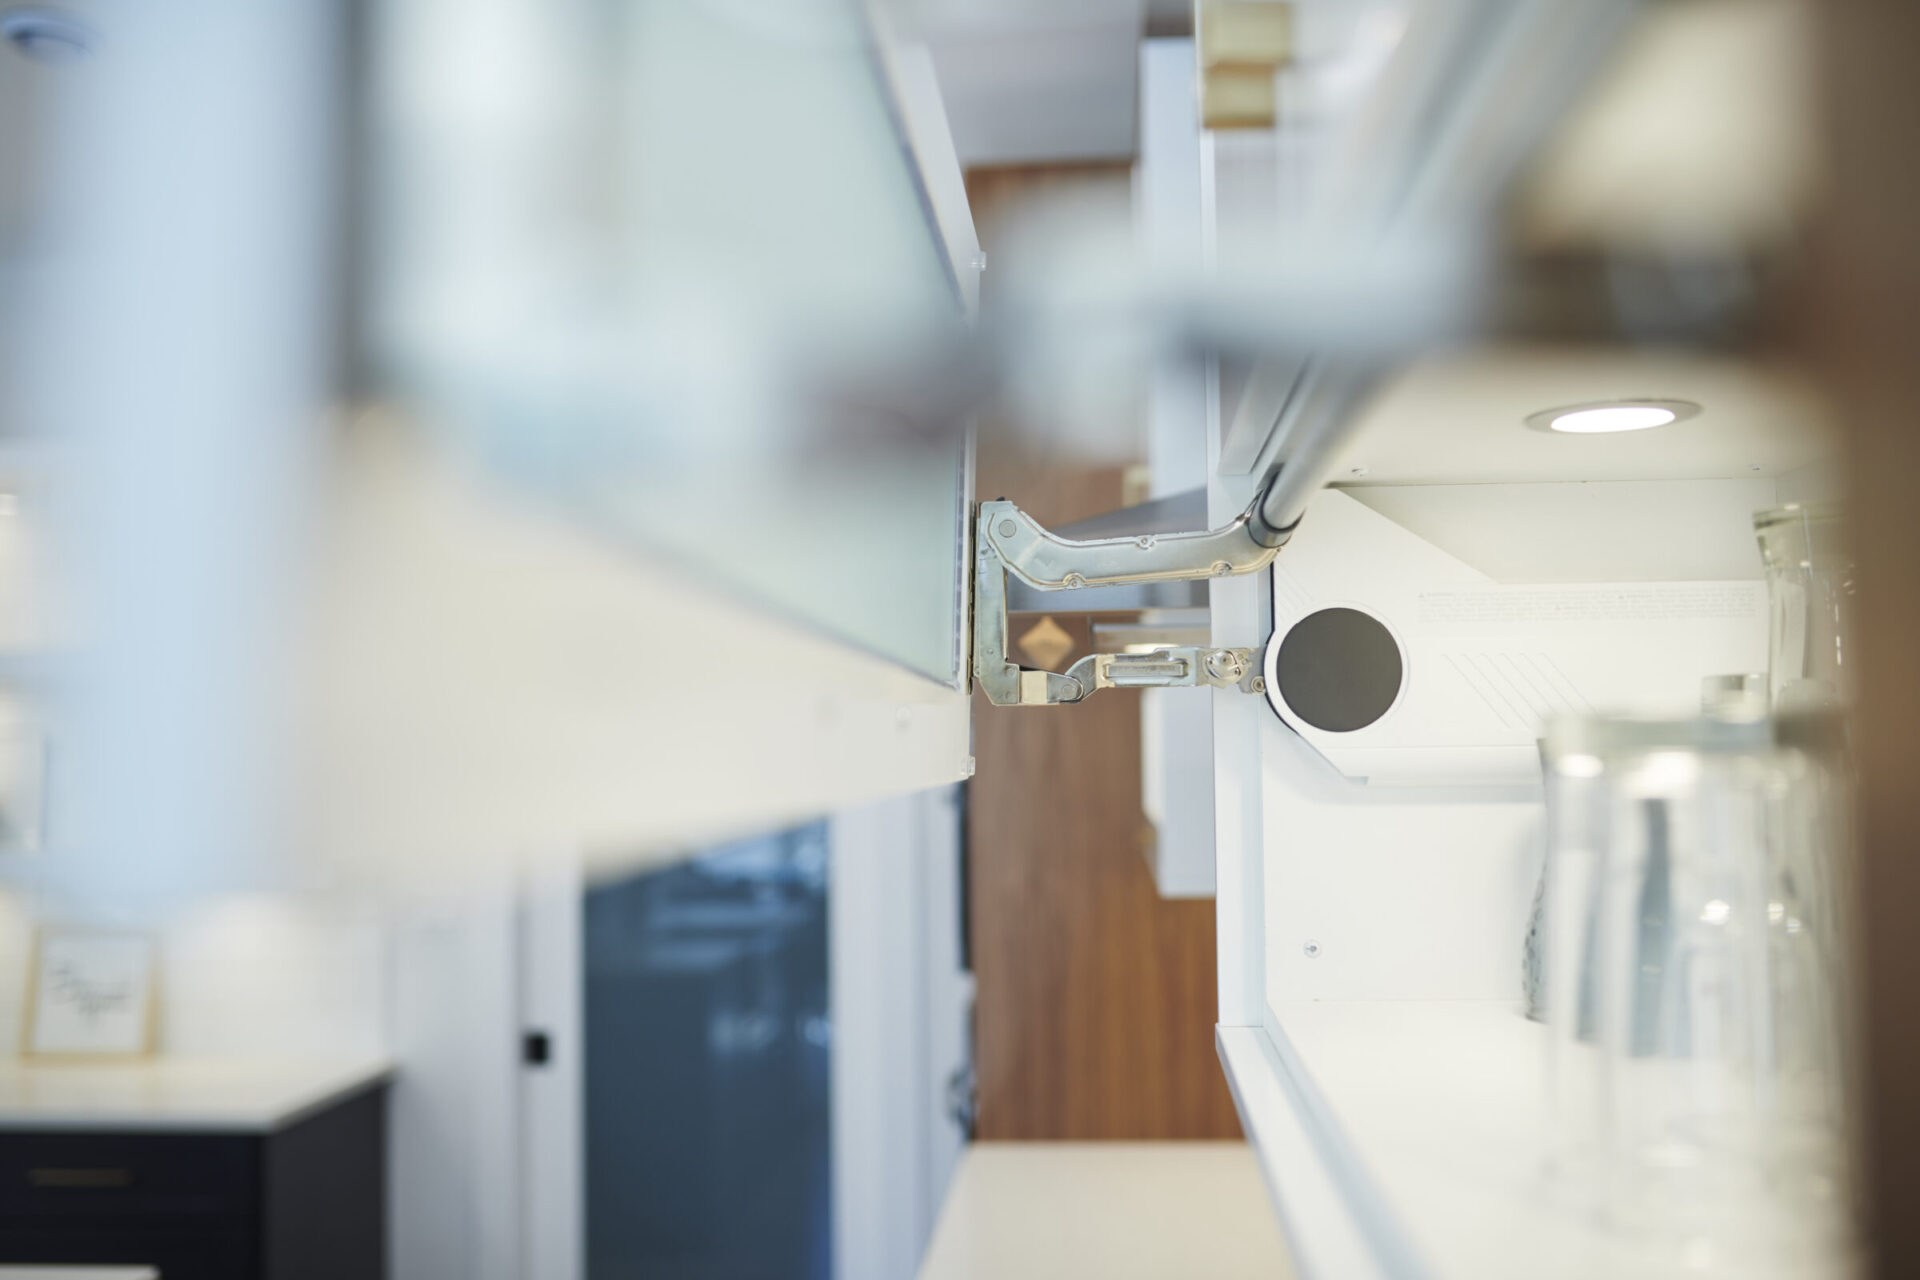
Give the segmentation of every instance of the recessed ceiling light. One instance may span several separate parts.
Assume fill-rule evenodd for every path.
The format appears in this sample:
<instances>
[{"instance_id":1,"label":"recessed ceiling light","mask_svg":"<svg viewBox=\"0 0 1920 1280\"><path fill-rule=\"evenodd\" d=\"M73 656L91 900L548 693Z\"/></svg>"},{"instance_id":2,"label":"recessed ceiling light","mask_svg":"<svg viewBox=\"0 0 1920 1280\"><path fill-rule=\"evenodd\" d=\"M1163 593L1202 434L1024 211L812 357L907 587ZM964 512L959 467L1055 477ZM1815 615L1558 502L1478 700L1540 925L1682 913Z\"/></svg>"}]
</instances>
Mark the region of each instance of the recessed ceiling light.
<instances>
[{"instance_id":1,"label":"recessed ceiling light","mask_svg":"<svg viewBox=\"0 0 1920 1280\"><path fill-rule=\"evenodd\" d=\"M1701 411L1701 405L1687 401L1663 399L1633 399L1577 404L1541 411L1528 416L1525 421L1530 428L1565 434L1608 434L1639 431L1666 425L1693 417Z\"/></svg>"}]
</instances>

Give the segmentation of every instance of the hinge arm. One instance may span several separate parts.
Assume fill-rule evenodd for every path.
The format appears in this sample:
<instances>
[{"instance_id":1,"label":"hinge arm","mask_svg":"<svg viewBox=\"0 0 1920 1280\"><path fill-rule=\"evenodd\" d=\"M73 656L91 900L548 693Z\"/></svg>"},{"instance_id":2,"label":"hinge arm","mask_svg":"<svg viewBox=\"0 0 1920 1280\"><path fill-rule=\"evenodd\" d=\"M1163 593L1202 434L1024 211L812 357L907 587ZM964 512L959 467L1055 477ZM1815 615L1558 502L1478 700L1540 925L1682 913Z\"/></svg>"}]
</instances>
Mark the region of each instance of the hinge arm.
<instances>
[{"instance_id":1,"label":"hinge arm","mask_svg":"<svg viewBox=\"0 0 1920 1280\"><path fill-rule=\"evenodd\" d=\"M1074 663L1065 674L1019 667L1008 658L1007 573L1012 572L1036 589L1069 591L1084 587L1219 577L1255 572L1271 563L1280 548L1256 542L1255 506L1219 530L1080 541L1055 536L1010 501L982 502L975 522L974 677L995 705L1056 705L1079 702L1099 688L1214 686L1259 690L1258 661L1253 649L1174 646L1143 653L1091 654Z\"/></svg>"}]
</instances>

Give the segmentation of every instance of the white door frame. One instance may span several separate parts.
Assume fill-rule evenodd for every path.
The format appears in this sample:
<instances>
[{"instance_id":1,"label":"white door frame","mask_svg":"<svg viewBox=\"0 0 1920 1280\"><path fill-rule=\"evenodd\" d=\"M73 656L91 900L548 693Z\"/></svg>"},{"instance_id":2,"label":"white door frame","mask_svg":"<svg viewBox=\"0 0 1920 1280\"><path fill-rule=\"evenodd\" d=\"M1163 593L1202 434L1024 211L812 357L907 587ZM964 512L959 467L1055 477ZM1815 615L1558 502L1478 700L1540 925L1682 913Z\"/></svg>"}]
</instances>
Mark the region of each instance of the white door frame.
<instances>
[{"instance_id":1,"label":"white door frame","mask_svg":"<svg viewBox=\"0 0 1920 1280\"><path fill-rule=\"evenodd\" d=\"M831 1102L835 1280L894 1280L916 1274L966 1137L948 1113L949 1083L968 1061L973 982L961 966L960 787L947 787L895 797L838 814L830 821L830 1006L833 1031Z\"/></svg>"}]
</instances>

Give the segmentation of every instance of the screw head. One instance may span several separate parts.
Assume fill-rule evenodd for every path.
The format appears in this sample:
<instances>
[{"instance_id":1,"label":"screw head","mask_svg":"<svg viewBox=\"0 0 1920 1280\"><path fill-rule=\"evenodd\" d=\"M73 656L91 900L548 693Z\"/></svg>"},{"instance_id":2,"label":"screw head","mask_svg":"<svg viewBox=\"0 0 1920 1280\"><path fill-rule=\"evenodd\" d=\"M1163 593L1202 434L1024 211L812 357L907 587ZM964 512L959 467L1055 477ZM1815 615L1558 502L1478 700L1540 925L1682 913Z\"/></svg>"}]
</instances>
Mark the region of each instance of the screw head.
<instances>
[{"instance_id":1,"label":"screw head","mask_svg":"<svg viewBox=\"0 0 1920 1280\"><path fill-rule=\"evenodd\" d=\"M1317 940L1309 939L1303 945L1303 954L1309 959L1317 959L1321 953L1321 946Z\"/></svg>"},{"instance_id":2,"label":"screw head","mask_svg":"<svg viewBox=\"0 0 1920 1280\"><path fill-rule=\"evenodd\" d=\"M1211 569L1212 573L1216 576L1227 576L1231 571L1232 567L1229 561L1223 560L1218 560L1212 564Z\"/></svg>"},{"instance_id":3,"label":"screw head","mask_svg":"<svg viewBox=\"0 0 1920 1280\"><path fill-rule=\"evenodd\" d=\"M1004 538L1012 538L1017 532L1017 525L1010 519L1004 519L997 525L997 533Z\"/></svg>"},{"instance_id":4,"label":"screw head","mask_svg":"<svg viewBox=\"0 0 1920 1280\"><path fill-rule=\"evenodd\" d=\"M1064 586L1070 589L1077 589L1085 586L1085 578L1077 572L1070 572L1063 577Z\"/></svg>"},{"instance_id":5,"label":"screw head","mask_svg":"<svg viewBox=\"0 0 1920 1280\"><path fill-rule=\"evenodd\" d=\"M1138 548L1144 551L1151 550L1156 545L1157 539L1151 535L1144 535L1135 540Z\"/></svg>"}]
</instances>

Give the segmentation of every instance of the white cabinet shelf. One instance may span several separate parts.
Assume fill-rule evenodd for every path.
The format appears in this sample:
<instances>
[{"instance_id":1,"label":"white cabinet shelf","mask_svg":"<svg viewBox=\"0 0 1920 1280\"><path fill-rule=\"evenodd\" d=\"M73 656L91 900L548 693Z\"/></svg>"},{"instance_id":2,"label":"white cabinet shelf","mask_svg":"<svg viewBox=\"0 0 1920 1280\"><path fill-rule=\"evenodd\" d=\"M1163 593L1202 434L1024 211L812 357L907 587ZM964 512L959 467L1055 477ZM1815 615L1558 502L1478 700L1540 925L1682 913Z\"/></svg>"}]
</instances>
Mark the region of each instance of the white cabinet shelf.
<instances>
[{"instance_id":1,"label":"white cabinet shelf","mask_svg":"<svg viewBox=\"0 0 1920 1280\"><path fill-rule=\"evenodd\" d=\"M1555 1174L1543 1063L1545 1029L1524 1019L1516 1005L1498 1001L1350 1001L1276 1005L1263 1027L1222 1027L1218 1034L1221 1060L1305 1275L1331 1277L1432 1277L1438 1280L1535 1280L1539 1277L1655 1277L1699 1274L1606 1230L1596 1207Z\"/></svg>"},{"instance_id":2,"label":"white cabinet shelf","mask_svg":"<svg viewBox=\"0 0 1920 1280\"><path fill-rule=\"evenodd\" d=\"M1577 1264L1595 1254L1594 1234L1573 1215L1551 1212L1541 1190L1547 1157L1538 1037L1541 1029L1501 1002L1382 1002L1305 1003L1282 1006L1265 1027L1237 1029L1238 1038L1263 1037L1273 1046L1272 1056L1221 1052L1237 1097L1264 1084L1255 1074L1271 1070L1286 1077L1287 1118L1311 1138L1310 1152L1257 1137L1279 1188L1302 1175L1284 1171L1285 1162L1309 1159L1322 1164L1347 1216L1365 1238L1369 1274L1476 1278L1583 1274ZM1321 1219L1287 1213L1290 1226L1310 1238ZM1247 1116L1258 1129L1286 1122L1256 1106Z\"/></svg>"}]
</instances>

